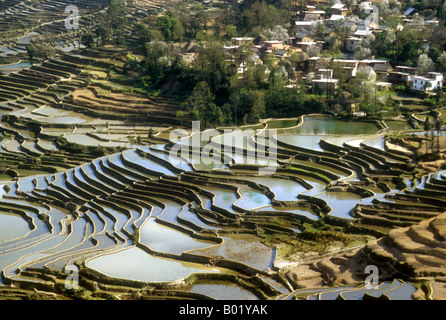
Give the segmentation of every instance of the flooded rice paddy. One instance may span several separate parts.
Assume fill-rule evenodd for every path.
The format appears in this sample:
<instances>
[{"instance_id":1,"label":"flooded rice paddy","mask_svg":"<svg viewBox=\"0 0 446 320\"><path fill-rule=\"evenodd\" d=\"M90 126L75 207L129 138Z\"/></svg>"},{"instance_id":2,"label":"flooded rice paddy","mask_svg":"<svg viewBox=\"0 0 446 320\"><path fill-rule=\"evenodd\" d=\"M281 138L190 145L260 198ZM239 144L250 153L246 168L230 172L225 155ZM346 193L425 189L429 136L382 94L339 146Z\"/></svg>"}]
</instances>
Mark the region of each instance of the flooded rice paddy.
<instances>
[{"instance_id":1,"label":"flooded rice paddy","mask_svg":"<svg viewBox=\"0 0 446 320\"><path fill-rule=\"evenodd\" d=\"M266 273L273 268L277 250L262 243L255 232L235 232L239 227L248 230L257 222L265 223L264 228L270 228L275 218L278 228L297 235L303 222L316 221L321 218L321 212L314 210L314 206L324 207L319 200L330 208L324 213L347 221L353 219L351 211L359 202L372 203L372 197L352 192L334 192L327 190L328 185L342 181L359 181L354 167L337 167L335 162L307 161L327 152L321 140L341 148L368 146L384 150L384 137L377 125L370 122L348 122L321 115L316 115L293 119L269 119L245 132L240 140L236 133L218 134L199 141L200 148L228 142L239 151L231 154L220 153L220 162L209 163L192 154L183 154L180 158L170 153L172 147L193 142L195 134L158 145L140 145L135 148L131 139L148 128L100 122L85 116L73 116L72 111L62 111L46 105L37 109L28 109L20 114L25 118L47 124L58 123L58 128L44 127L38 139L12 127L5 127L21 133L28 141L21 143L14 139L5 142L1 147L7 152L19 154L26 150L41 154L58 150L54 139L63 135L69 142L87 146L120 146L128 149L95 160L78 167L54 174L24 177L9 185L4 197L4 205L15 203L19 205L22 216L5 212L0 213L0 246L7 246L22 238L23 243L38 243L27 255L27 265L46 266L60 271L72 261L79 260L88 268L106 277L151 283L170 283L182 281L194 274L240 275L249 270ZM187 292L199 294L217 299L258 299L255 294L232 281L202 280L183 288ZM266 143L268 138L280 143L276 157L260 159L243 151ZM12 250L7 259L10 266L19 266L23 252ZM261 175L257 169L272 164L274 169L271 175ZM299 148L303 158L291 158L293 148ZM51 198L53 205L40 206L35 203L38 199L44 203ZM20 278L12 270L7 269L11 279ZM278 222L284 217L293 217L294 221ZM30 200L27 204L20 201L24 195ZM38 225L43 233L33 233ZM405 127L393 123L392 127L399 129ZM266 130L272 135L268 136L259 135ZM375 194L382 198L385 192Z\"/></svg>"}]
</instances>

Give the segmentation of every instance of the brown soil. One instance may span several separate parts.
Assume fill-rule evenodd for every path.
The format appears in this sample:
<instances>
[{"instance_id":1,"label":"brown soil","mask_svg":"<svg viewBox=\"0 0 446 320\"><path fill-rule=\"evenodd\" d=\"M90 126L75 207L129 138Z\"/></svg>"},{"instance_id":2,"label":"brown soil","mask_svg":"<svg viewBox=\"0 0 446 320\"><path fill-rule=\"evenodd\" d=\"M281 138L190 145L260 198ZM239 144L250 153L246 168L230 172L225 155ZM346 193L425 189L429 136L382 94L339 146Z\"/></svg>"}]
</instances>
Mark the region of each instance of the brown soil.
<instances>
[{"instance_id":1,"label":"brown soil","mask_svg":"<svg viewBox=\"0 0 446 320\"><path fill-rule=\"evenodd\" d=\"M446 240L446 212L435 217L405 228L392 229L387 236L371 241L363 248L353 250L349 252L322 258L300 265L290 266L284 269L287 277L297 286L301 288L327 287L335 285L354 285L363 284L367 275L364 271L367 265L374 265L378 267L381 279L404 275L408 276L412 279L418 279L428 282L430 287L430 297L426 297L422 290L417 290L415 298L420 299L427 299L442 300L446 299Z\"/></svg>"},{"instance_id":2,"label":"brown soil","mask_svg":"<svg viewBox=\"0 0 446 320\"><path fill-rule=\"evenodd\" d=\"M129 93L113 92L94 86L89 86L89 87L76 90L71 94L73 100L73 104L94 110L103 110L121 113L161 114L175 117L176 112L179 108L177 103L166 98L151 98Z\"/></svg>"}]
</instances>

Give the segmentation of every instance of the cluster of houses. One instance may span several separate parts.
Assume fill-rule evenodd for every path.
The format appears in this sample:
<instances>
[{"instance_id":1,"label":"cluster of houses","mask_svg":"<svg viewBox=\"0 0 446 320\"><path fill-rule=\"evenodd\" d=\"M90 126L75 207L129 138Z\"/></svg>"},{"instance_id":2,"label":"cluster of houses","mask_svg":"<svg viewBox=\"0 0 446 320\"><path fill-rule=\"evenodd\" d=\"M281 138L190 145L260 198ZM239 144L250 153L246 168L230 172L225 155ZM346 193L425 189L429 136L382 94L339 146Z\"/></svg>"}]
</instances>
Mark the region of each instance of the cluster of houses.
<instances>
[{"instance_id":1,"label":"cluster of houses","mask_svg":"<svg viewBox=\"0 0 446 320\"><path fill-rule=\"evenodd\" d=\"M267 39L263 36L253 37L234 37L230 45L223 47L228 59L234 63L241 78L250 63L257 64L262 63L267 55L272 54L279 60L288 58L296 52L301 59L293 59L293 66L298 78L311 79L312 91L334 91L338 86L340 79L335 76L341 69L345 80L355 78L359 67L372 67L377 77L377 86L388 87L397 84L407 84L414 92L429 93L443 86L443 74L438 72L430 72L426 74L419 74L417 68L398 66L392 68L388 60L376 59L354 59L355 50L366 39L382 31L383 27L379 25L379 21L374 15L377 9L372 2L365 1L356 6L348 6L342 3L335 3L329 8L330 16L325 10L321 10L312 5L301 7L290 24L289 36L287 40L281 40ZM342 46L349 52L345 55L349 59L330 59L319 57L318 53L325 48L333 45ZM194 58L197 46L189 43L186 47L194 50L184 50L183 58L190 63ZM253 53L243 60L235 60L237 50L248 46ZM404 23L413 23L413 19L416 15L416 10L411 8L402 13ZM435 16L424 17L425 23L436 23ZM323 27L316 32L317 24L323 23ZM358 19L359 9L361 14L364 19ZM341 37L340 30L344 31Z\"/></svg>"}]
</instances>

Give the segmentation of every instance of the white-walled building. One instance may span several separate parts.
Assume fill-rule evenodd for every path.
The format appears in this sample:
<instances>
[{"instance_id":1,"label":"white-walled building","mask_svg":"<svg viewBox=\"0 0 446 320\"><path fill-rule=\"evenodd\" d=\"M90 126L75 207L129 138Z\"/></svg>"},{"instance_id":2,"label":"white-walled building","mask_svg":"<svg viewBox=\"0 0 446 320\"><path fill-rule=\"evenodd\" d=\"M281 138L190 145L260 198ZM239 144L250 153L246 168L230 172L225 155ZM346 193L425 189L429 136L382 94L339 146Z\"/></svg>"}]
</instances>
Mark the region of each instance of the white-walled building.
<instances>
[{"instance_id":1,"label":"white-walled building","mask_svg":"<svg viewBox=\"0 0 446 320\"><path fill-rule=\"evenodd\" d=\"M412 89L416 91L423 92L431 92L438 88L441 88L443 84L443 74L441 73L433 72L429 72L427 76L413 76L412 79Z\"/></svg>"},{"instance_id":2,"label":"white-walled building","mask_svg":"<svg viewBox=\"0 0 446 320\"><path fill-rule=\"evenodd\" d=\"M347 37L345 45L346 45L346 49L352 52L356 51L355 50L360 44L362 40L360 37Z\"/></svg>"},{"instance_id":3,"label":"white-walled building","mask_svg":"<svg viewBox=\"0 0 446 320\"><path fill-rule=\"evenodd\" d=\"M312 81L312 92L315 93L326 93L324 94L332 93L335 91L338 85L338 79L333 79L333 70L331 69L318 69L315 73L314 79Z\"/></svg>"}]
</instances>

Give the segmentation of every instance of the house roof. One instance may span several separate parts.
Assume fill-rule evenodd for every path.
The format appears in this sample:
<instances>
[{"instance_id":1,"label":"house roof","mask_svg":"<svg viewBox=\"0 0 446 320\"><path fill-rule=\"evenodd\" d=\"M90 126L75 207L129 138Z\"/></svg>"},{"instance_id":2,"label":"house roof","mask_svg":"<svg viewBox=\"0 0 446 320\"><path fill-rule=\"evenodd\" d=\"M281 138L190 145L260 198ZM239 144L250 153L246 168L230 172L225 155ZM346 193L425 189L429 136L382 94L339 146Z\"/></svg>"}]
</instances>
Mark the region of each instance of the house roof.
<instances>
[{"instance_id":1,"label":"house roof","mask_svg":"<svg viewBox=\"0 0 446 320\"><path fill-rule=\"evenodd\" d=\"M340 80L336 79L332 79L326 78L328 79L313 79L312 82L315 83L336 83Z\"/></svg>"},{"instance_id":2,"label":"house roof","mask_svg":"<svg viewBox=\"0 0 446 320\"><path fill-rule=\"evenodd\" d=\"M262 35L260 35L256 37L253 41L254 44L257 45L261 44L262 43L266 40L268 39L264 36Z\"/></svg>"},{"instance_id":3,"label":"house roof","mask_svg":"<svg viewBox=\"0 0 446 320\"><path fill-rule=\"evenodd\" d=\"M309 35L308 33L298 32L300 33L295 33L295 38L298 39L303 39L304 37L308 37Z\"/></svg>"},{"instance_id":4,"label":"house roof","mask_svg":"<svg viewBox=\"0 0 446 320\"><path fill-rule=\"evenodd\" d=\"M284 42L280 40L264 40L264 45L265 43L268 44L279 44Z\"/></svg>"},{"instance_id":5,"label":"house roof","mask_svg":"<svg viewBox=\"0 0 446 320\"><path fill-rule=\"evenodd\" d=\"M295 21L295 23L294 24L299 27L300 26L311 26L317 23L318 22L314 20L311 20L307 21Z\"/></svg>"},{"instance_id":6,"label":"house roof","mask_svg":"<svg viewBox=\"0 0 446 320\"><path fill-rule=\"evenodd\" d=\"M199 50L200 46L201 45L199 45L193 41L189 41L183 48L186 52L197 52Z\"/></svg>"},{"instance_id":7,"label":"house roof","mask_svg":"<svg viewBox=\"0 0 446 320\"><path fill-rule=\"evenodd\" d=\"M404 14L405 16L409 15L415 11L416 9L412 7L411 7L405 11Z\"/></svg>"},{"instance_id":8,"label":"house roof","mask_svg":"<svg viewBox=\"0 0 446 320\"><path fill-rule=\"evenodd\" d=\"M332 6L330 7L333 9L341 9L345 7L345 4L339 3L337 3Z\"/></svg>"},{"instance_id":9,"label":"house roof","mask_svg":"<svg viewBox=\"0 0 446 320\"><path fill-rule=\"evenodd\" d=\"M239 41L251 41L255 38L251 37L233 37L232 40Z\"/></svg>"},{"instance_id":10,"label":"house roof","mask_svg":"<svg viewBox=\"0 0 446 320\"><path fill-rule=\"evenodd\" d=\"M348 27L352 27L357 25L357 23L353 21L349 20L346 20L343 24L343 26Z\"/></svg>"},{"instance_id":11,"label":"house roof","mask_svg":"<svg viewBox=\"0 0 446 320\"><path fill-rule=\"evenodd\" d=\"M437 80L435 79L423 76L413 76L412 79L415 80L422 80L429 81L433 82Z\"/></svg>"},{"instance_id":12,"label":"house roof","mask_svg":"<svg viewBox=\"0 0 446 320\"><path fill-rule=\"evenodd\" d=\"M306 41L308 42L299 42L295 43L298 45L302 45L306 46L305 45L309 46L317 44L319 42L310 41Z\"/></svg>"},{"instance_id":13,"label":"house roof","mask_svg":"<svg viewBox=\"0 0 446 320\"><path fill-rule=\"evenodd\" d=\"M334 59L333 62L346 63L358 63L358 60L348 59Z\"/></svg>"},{"instance_id":14,"label":"house roof","mask_svg":"<svg viewBox=\"0 0 446 320\"><path fill-rule=\"evenodd\" d=\"M400 69L416 70L418 68L413 67L403 66L396 66L395 69L399 68Z\"/></svg>"},{"instance_id":15,"label":"house roof","mask_svg":"<svg viewBox=\"0 0 446 320\"><path fill-rule=\"evenodd\" d=\"M336 21L345 19L345 16L341 15L335 15L335 14L331 16L329 20L332 21Z\"/></svg>"},{"instance_id":16,"label":"house roof","mask_svg":"<svg viewBox=\"0 0 446 320\"><path fill-rule=\"evenodd\" d=\"M390 61L387 60L375 59L365 59L360 61L362 63L382 63L386 64Z\"/></svg>"},{"instance_id":17,"label":"house roof","mask_svg":"<svg viewBox=\"0 0 446 320\"><path fill-rule=\"evenodd\" d=\"M373 69L376 71L380 71L384 72L389 70L390 66L391 65L385 64L380 64L382 63L374 65Z\"/></svg>"},{"instance_id":18,"label":"house roof","mask_svg":"<svg viewBox=\"0 0 446 320\"><path fill-rule=\"evenodd\" d=\"M335 31L335 29L333 28L327 28L323 33L326 35L328 35Z\"/></svg>"},{"instance_id":19,"label":"house roof","mask_svg":"<svg viewBox=\"0 0 446 320\"><path fill-rule=\"evenodd\" d=\"M286 54L288 52L286 51L288 50L280 49L273 52L277 55L281 55L282 56Z\"/></svg>"},{"instance_id":20,"label":"house roof","mask_svg":"<svg viewBox=\"0 0 446 320\"><path fill-rule=\"evenodd\" d=\"M432 14L425 19L425 21L429 21L433 20L436 16L436 14L434 13Z\"/></svg>"},{"instance_id":21,"label":"house roof","mask_svg":"<svg viewBox=\"0 0 446 320\"><path fill-rule=\"evenodd\" d=\"M356 30L354 34L356 36L364 36L371 35L372 33L372 31L368 30Z\"/></svg>"}]
</instances>

